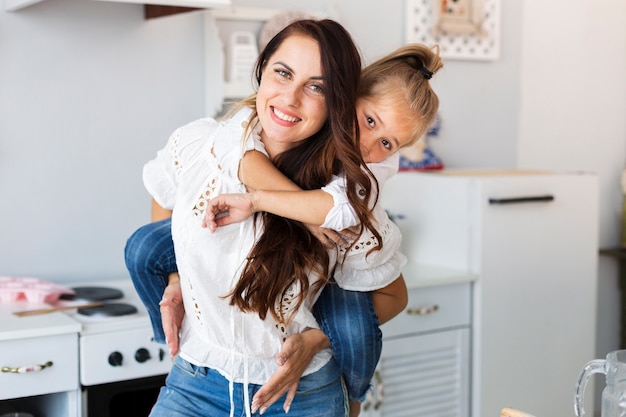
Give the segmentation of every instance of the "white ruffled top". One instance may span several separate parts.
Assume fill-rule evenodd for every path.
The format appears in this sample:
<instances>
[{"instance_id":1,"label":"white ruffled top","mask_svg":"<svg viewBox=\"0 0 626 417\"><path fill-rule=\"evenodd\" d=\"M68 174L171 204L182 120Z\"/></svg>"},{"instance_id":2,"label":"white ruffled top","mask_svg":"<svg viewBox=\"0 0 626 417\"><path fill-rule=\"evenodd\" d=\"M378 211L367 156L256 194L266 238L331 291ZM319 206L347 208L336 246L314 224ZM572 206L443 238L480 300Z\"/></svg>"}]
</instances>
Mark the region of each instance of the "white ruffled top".
<instances>
[{"instance_id":1,"label":"white ruffled top","mask_svg":"<svg viewBox=\"0 0 626 417\"><path fill-rule=\"evenodd\" d=\"M186 312L181 331L180 356L196 365L209 367L218 371L231 382L264 384L277 369L275 359L285 338L292 334L319 327L310 309L319 294L310 294L288 326L277 322L270 315L263 321L254 313L245 313L230 305L227 295L239 278L244 261L256 239L252 219L220 228L214 234L201 226L207 200L221 193L245 193L245 187L237 178L237 169L243 153L254 148L266 153L259 140L242 141L242 136L250 115L250 109L243 109L226 122L218 122L212 119L200 119L178 129L173 133L164 149L158 152L157 157L145 165L143 174L144 184L151 195L162 207L173 210L172 231ZM305 371L305 375L319 370L331 357L330 349L318 353ZM291 296L299 295L298 288L291 288ZM311 275L310 282L318 281L319 277ZM251 134L258 137L258 129ZM256 233L260 233L261 228L259 223Z\"/></svg>"}]
</instances>

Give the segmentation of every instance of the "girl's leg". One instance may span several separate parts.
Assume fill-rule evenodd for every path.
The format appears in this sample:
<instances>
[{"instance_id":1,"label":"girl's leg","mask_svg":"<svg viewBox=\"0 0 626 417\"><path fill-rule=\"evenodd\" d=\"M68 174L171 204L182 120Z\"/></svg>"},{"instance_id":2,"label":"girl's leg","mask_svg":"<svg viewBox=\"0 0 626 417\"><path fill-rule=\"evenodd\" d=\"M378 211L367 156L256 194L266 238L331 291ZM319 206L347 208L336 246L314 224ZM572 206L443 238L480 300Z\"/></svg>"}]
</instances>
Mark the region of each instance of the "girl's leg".
<instances>
[{"instance_id":1,"label":"girl's leg","mask_svg":"<svg viewBox=\"0 0 626 417\"><path fill-rule=\"evenodd\" d=\"M163 331L159 304L168 281L168 276L177 271L174 249L171 233L171 218L145 225L132 234L127 241L124 254L126 265L136 290L139 296L146 307L150 317L154 334L154 341L165 344L165 336Z\"/></svg>"},{"instance_id":2,"label":"girl's leg","mask_svg":"<svg viewBox=\"0 0 626 417\"><path fill-rule=\"evenodd\" d=\"M349 401L354 402L363 401L369 387L382 351L382 333L379 327L379 322L372 303L370 293L342 290L334 281L326 285L314 307L314 314L324 332L329 338L334 357L344 377L347 387Z\"/></svg>"}]
</instances>

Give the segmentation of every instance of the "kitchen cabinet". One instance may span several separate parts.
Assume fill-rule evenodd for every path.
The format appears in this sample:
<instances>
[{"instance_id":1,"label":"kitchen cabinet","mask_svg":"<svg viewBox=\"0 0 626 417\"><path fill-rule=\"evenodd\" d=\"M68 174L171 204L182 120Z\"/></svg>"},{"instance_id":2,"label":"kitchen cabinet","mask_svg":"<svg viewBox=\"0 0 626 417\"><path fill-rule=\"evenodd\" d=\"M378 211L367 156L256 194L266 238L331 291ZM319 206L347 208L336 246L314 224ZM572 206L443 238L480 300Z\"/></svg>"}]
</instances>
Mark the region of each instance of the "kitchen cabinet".
<instances>
[{"instance_id":1,"label":"kitchen cabinet","mask_svg":"<svg viewBox=\"0 0 626 417\"><path fill-rule=\"evenodd\" d=\"M463 417L469 414L470 352L470 322L471 286L469 282L428 286L421 286L419 279L428 275L420 275L416 279L406 278L409 289L409 302L407 308L396 318L383 326L383 350L372 385L372 389L362 407L362 415L366 417L431 417L438 416ZM461 281L472 278L461 274Z\"/></svg>"},{"instance_id":2,"label":"kitchen cabinet","mask_svg":"<svg viewBox=\"0 0 626 417\"><path fill-rule=\"evenodd\" d=\"M591 174L507 171L445 171L437 173L402 172L393 177L385 186L381 200L403 232L403 250L414 264L443 266L467 272L477 278L472 285L470 371L471 417L496 416L504 406L518 408L539 416L571 417L574 397L573 388L578 372L584 364L595 357L595 334L598 243L598 188L596 176ZM419 381L420 373L416 370L412 378Z\"/></svg>"},{"instance_id":3,"label":"kitchen cabinet","mask_svg":"<svg viewBox=\"0 0 626 417\"><path fill-rule=\"evenodd\" d=\"M80 403L78 375L78 334L81 325L63 313L56 313L27 317L15 317L12 312L18 310L45 307L45 305L34 305L21 302L0 303L0 400L0 414L19 411L32 413L36 417L78 417Z\"/></svg>"},{"instance_id":4,"label":"kitchen cabinet","mask_svg":"<svg viewBox=\"0 0 626 417\"><path fill-rule=\"evenodd\" d=\"M177 7L198 8L208 9L225 7L231 5L231 0L148 0L150 1L142 0L96 0L99 1L110 1L124 3L128 3L162 5ZM43 0L4 0L4 9L7 11L16 11L40 2Z\"/></svg>"}]
</instances>

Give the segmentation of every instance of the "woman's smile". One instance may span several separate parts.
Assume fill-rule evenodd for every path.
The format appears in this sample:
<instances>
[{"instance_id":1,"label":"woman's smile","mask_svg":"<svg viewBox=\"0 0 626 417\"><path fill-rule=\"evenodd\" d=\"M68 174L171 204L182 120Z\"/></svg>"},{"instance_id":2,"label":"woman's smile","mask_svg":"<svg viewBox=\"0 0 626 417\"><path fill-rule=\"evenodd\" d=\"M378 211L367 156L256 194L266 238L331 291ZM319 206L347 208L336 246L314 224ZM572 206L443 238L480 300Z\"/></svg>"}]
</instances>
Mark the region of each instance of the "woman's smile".
<instances>
[{"instance_id":1,"label":"woman's smile","mask_svg":"<svg viewBox=\"0 0 626 417\"><path fill-rule=\"evenodd\" d=\"M263 69L256 100L256 104L259 120L262 127L261 138L270 157L278 154L297 145L313 135L321 129L326 121L328 112L324 91L324 77L322 72L321 59L318 43L310 37L301 35L294 35L287 38L268 60Z\"/></svg>"},{"instance_id":2,"label":"woman's smile","mask_svg":"<svg viewBox=\"0 0 626 417\"><path fill-rule=\"evenodd\" d=\"M272 115L273 115L277 123L285 122L285 125L293 125L298 122L302 120L302 119L294 115L287 114L288 112L286 111L284 112L280 110L275 107L271 106L272 111Z\"/></svg>"}]
</instances>

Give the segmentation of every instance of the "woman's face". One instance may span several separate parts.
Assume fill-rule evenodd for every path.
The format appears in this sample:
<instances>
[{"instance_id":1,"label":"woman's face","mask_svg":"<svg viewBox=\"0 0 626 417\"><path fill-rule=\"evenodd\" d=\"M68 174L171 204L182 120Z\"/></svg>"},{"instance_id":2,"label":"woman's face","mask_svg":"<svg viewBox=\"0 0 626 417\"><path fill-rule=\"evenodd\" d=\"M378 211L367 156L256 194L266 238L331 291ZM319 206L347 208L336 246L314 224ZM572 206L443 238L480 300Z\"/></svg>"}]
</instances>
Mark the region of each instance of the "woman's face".
<instances>
[{"instance_id":1,"label":"woman's face","mask_svg":"<svg viewBox=\"0 0 626 417\"><path fill-rule=\"evenodd\" d=\"M395 105L378 100L359 98L356 105L360 136L360 144L363 160L367 163L373 163L380 162L392 155L401 148L408 145L411 141L413 128L401 106Z\"/></svg>"},{"instance_id":2,"label":"woman's face","mask_svg":"<svg viewBox=\"0 0 626 417\"><path fill-rule=\"evenodd\" d=\"M321 129L327 119L327 110L319 47L316 41L305 35L293 35L286 38L280 46L268 60L263 70L256 100L257 113L262 127L261 138L270 157L274 156L295 146Z\"/></svg>"}]
</instances>

